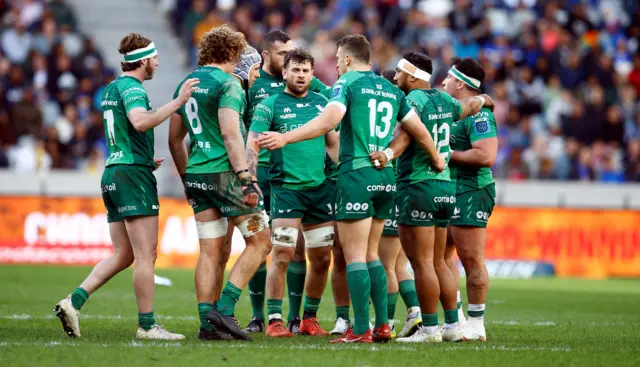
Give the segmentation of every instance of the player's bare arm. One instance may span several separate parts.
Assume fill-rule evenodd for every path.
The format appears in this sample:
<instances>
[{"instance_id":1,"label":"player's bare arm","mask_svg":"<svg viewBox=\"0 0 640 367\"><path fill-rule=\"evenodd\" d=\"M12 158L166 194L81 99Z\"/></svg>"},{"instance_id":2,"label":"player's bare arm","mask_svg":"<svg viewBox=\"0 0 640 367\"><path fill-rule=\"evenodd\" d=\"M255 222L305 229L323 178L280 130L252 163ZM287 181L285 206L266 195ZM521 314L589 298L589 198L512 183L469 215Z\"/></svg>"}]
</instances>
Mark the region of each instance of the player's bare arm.
<instances>
[{"instance_id":1,"label":"player's bare arm","mask_svg":"<svg viewBox=\"0 0 640 367\"><path fill-rule=\"evenodd\" d=\"M270 150L274 150L279 149L288 144L311 139L325 134L336 127L342 119L346 111L344 111L336 104L329 103L321 114L306 124L298 128L284 134L280 134L275 132L266 132L261 134L259 141L261 147Z\"/></svg>"},{"instance_id":2,"label":"player's bare arm","mask_svg":"<svg viewBox=\"0 0 640 367\"><path fill-rule=\"evenodd\" d=\"M257 177L257 172L258 154L260 150L260 145L259 147L258 141L260 134L254 131L250 131L248 137L246 147L246 153L247 159L248 169L252 177Z\"/></svg>"},{"instance_id":3,"label":"player's bare arm","mask_svg":"<svg viewBox=\"0 0 640 367\"><path fill-rule=\"evenodd\" d=\"M498 139L495 137L480 140L472 143L472 149L464 151L452 151L451 158L451 162L458 164L461 164L480 167L492 167L496 160L498 147Z\"/></svg>"},{"instance_id":4,"label":"player's bare arm","mask_svg":"<svg viewBox=\"0 0 640 367\"><path fill-rule=\"evenodd\" d=\"M178 172L181 176L185 174L188 160L188 154L184 140L187 133L186 127L185 127L181 116L175 113L170 117L169 138L168 137L170 153L175 164Z\"/></svg>"},{"instance_id":5,"label":"player's bare arm","mask_svg":"<svg viewBox=\"0 0 640 367\"><path fill-rule=\"evenodd\" d=\"M403 153L409 145L411 140L411 137L408 132L402 129L401 125L397 125L393 132L394 138L391 143L386 149L390 149L392 154L387 155L384 151L375 151L370 154L370 157L372 162L376 168L381 169L385 168L388 162L391 155L394 157L398 157L403 154Z\"/></svg>"},{"instance_id":6,"label":"player's bare arm","mask_svg":"<svg viewBox=\"0 0 640 367\"><path fill-rule=\"evenodd\" d=\"M144 107L133 108L127 115L137 132L143 132L156 127L167 119L189 100L199 81L198 79L189 79L183 83L180 89L178 97L159 108L148 111Z\"/></svg>"},{"instance_id":7,"label":"player's bare arm","mask_svg":"<svg viewBox=\"0 0 640 367\"><path fill-rule=\"evenodd\" d=\"M235 172L237 172L238 176L242 183L243 189L245 196L245 204L255 207L258 203L259 199L258 193L253 184L252 176L249 172L244 146L243 139L240 130L240 120L238 111L228 108L222 108L218 110L218 118L220 122L220 129L224 144L228 154L229 160Z\"/></svg>"},{"instance_id":8,"label":"player's bare arm","mask_svg":"<svg viewBox=\"0 0 640 367\"><path fill-rule=\"evenodd\" d=\"M325 136L326 151L333 163L337 164L339 160L339 133L334 130L330 130Z\"/></svg>"},{"instance_id":9,"label":"player's bare arm","mask_svg":"<svg viewBox=\"0 0 640 367\"><path fill-rule=\"evenodd\" d=\"M493 112L494 105L493 101L490 96L483 94L482 95L470 97L459 100L460 104L462 107L462 111L460 119L470 116L474 115L480 111L484 107L489 107Z\"/></svg>"}]
</instances>

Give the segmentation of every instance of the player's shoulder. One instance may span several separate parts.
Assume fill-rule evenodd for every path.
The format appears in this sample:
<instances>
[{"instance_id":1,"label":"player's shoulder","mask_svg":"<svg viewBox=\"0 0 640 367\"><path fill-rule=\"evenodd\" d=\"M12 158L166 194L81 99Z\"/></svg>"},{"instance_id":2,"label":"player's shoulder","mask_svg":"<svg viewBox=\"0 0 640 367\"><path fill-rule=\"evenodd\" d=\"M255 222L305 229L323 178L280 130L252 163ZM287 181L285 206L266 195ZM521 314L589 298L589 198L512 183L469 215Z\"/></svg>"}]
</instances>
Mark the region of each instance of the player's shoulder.
<instances>
[{"instance_id":1,"label":"player's shoulder","mask_svg":"<svg viewBox=\"0 0 640 367\"><path fill-rule=\"evenodd\" d=\"M281 92L272 95L258 102L256 108L265 108L270 112L271 110L278 100L282 98L283 92Z\"/></svg>"},{"instance_id":2,"label":"player's shoulder","mask_svg":"<svg viewBox=\"0 0 640 367\"><path fill-rule=\"evenodd\" d=\"M125 96L133 93L138 94L142 94L147 95L146 91L142 84L138 79L132 77L124 76L119 78L118 78L111 83L119 92L122 97L127 97Z\"/></svg>"},{"instance_id":3,"label":"player's shoulder","mask_svg":"<svg viewBox=\"0 0 640 367\"><path fill-rule=\"evenodd\" d=\"M358 71L349 71L340 76L340 77L336 82L333 87L340 85L345 85L347 86L351 84L364 77L366 75L365 74Z\"/></svg>"},{"instance_id":4,"label":"player's shoulder","mask_svg":"<svg viewBox=\"0 0 640 367\"><path fill-rule=\"evenodd\" d=\"M329 100L325 92L326 91L319 92L309 91L308 97L314 100L315 101L320 101L325 103Z\"/></svg>"},{"instance_id":5,"label":"player's shoulder","mask_svg":"<svg viewBox=\"0 0 640 367\"><path fill-rule=\"evenodd\" d=\"M480 111L475 114L468 117L466 119L469 123L482 122L491 122L491 121L495 122L495 117L492 111L487 107L483 107Z\"/></svg>"}]
</instances>

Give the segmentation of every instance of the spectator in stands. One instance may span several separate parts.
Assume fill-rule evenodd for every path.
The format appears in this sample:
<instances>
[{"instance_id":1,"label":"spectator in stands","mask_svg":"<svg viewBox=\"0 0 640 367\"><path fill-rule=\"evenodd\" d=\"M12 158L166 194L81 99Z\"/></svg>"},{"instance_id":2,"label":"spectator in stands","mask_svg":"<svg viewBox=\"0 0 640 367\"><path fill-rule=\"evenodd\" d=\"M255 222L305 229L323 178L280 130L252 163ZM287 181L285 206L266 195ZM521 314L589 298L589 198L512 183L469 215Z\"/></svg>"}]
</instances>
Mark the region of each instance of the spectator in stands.
<instances>
[{"instance_id":1,"label":"spectator in stands","mask_svg":"<svg viewBox=\"0 0 640 367\"><path fill-rule=\"evenodd\" d=\"M27 32L25 26L21 21L17 20L13 26L3 32L0 41L3 52L10 61L21 65L26 59L33 42L33 35Z\"/></svg>"}]
</instances>

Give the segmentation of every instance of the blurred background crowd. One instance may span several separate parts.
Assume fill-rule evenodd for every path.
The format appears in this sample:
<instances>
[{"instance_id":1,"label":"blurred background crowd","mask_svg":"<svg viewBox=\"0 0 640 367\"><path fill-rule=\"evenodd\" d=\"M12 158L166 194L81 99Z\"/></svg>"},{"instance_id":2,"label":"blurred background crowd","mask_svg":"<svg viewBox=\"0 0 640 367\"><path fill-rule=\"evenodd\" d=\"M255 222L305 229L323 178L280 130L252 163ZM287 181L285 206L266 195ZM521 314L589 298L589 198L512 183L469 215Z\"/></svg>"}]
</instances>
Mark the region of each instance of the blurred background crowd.
<instances>
[{"instance_id":1,"label":"blurred background crowd","mask_svg":"<svg viewBox=\"0 0 640 367\"><path fill-rule=\"evenodd\" d=\"M377 72L394 67L405 51L422 50L434 59L433 87L439 87L447 72L451 56L474 57L483 64L487 75L482 89L495 99L500 142L499 155L493 170L496 177L511 180L577 180L607 182L640 181L640 6L636 0L342 0L335 1L279 0L154 0L166 14L167 22L185 47L185 70L195 67L196 46L201 35L211 28L226 23L243 32L253 46L259 49L263 34L273 28L286 30L297 44L309 48L316 60L315 73L326 85L336 81L335 41L343 35L357 33L366 35L372 43L374 68ZM104 64L99 52L76 26L76 14L61 0L0 0L1 31L0 39L0 167L31 169L33 164L21 163L21 157L29 154L43 157L38 164L59 168L99 170L103 164L105 148L98 102L102 86L114 78L114 71Z\"/></svg>"}]
</instances>

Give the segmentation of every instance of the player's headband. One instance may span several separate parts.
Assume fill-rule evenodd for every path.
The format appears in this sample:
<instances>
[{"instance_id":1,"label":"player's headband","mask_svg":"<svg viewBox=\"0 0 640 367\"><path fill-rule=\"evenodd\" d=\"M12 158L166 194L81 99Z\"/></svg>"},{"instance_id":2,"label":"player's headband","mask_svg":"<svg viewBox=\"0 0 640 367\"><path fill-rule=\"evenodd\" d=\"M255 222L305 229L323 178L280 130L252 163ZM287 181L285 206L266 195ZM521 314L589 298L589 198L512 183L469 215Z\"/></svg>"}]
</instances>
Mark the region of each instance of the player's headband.
<instances>
[{"instance_id":1,"label":"player's headband","mask_svg":"<svg viewBox=\"0 0 640 367\"><path fill-rule=\"evenodd\" d=\"M397 68L403 71L416 78L429 82L431 75L427 72L418 68L410 62L403 58L398 63Z\"/></svg>"},{"instance_id":2,"label":"player's headband","mask_svg":"<svg viewBox=\"0 0 640 367\"><path fill-rule=\"evenodd\" d=\"M480 89L481 82L477 79L468 76L456 69L453 65L448 72L451 75L463 82L470 87L476 89Z\"/></svg>"},{"instance_id":3,"label":"player's headband","mask_svg":"<svg viewBox=\"0 0 640 367\"><path fill-rule=\"evenodd\" d=\"M124 61L130 63L136 62L144 59L153 57L157 55L157 51L153 42L151 42L148 46L131 51L124 54Z\"/></svg>"}]
</instances>

